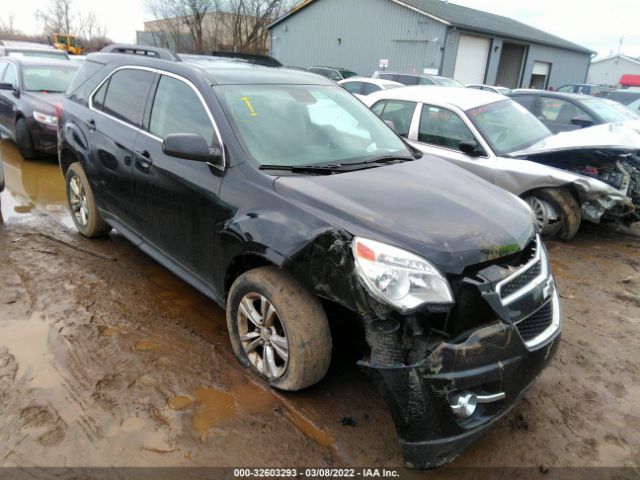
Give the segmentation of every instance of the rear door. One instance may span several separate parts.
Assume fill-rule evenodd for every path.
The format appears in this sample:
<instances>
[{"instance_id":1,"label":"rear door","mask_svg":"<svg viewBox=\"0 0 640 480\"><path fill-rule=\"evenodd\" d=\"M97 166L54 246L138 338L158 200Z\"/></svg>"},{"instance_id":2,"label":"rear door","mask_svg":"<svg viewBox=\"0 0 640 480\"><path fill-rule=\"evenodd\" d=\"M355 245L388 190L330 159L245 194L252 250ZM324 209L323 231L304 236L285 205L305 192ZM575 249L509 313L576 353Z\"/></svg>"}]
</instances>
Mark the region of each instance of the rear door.
<instances>
[{"instance_id":1,"label":"rear door","mask_svg":"<svg viewBox=\"0 0 640 480\"><path fill-rule=\"evenodd\" d=\"M92 162L88 172L89 177L95 179L93 184L99 205L106 210L105 216L115 227L120 229L124 226L133 231L148 219L136 215L135 200L133 193L132 167L135 141L138 136L145 106L155 74L152 70L135 67L127 67L117 70L100 85L90 98L88 114L84 119L82 127L89 141Z\"/></svg>"},{"instance_id":2,"label":"rear door","mask_svg":"<svg viewBox=\"0 0 640 480\"><path fill-rule=\"evenodd\" d=\"M218 226L223 210L218 197L224 169L223 164L216 165L168 156L162 150L162 140L167 135L177 133L197 133L205 139L210 146L220 142L211 114L198 88L186 79L176 75L162 73L159 79L148 114L147 129L142 131L136 142L133 173L135 182L135 203L136 215L146 219L139 228L145 243L165 255L207 284L211 284L214 272Z\"/></svg>"}]
</instances>

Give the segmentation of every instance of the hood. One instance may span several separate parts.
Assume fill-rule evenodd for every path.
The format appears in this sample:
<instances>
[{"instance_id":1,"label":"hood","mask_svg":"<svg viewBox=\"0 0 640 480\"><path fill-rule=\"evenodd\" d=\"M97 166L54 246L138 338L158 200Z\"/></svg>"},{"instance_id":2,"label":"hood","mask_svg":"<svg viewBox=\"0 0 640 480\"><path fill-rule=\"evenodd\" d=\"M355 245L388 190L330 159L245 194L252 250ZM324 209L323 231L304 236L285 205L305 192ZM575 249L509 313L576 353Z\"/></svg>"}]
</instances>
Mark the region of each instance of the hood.
<instances>
[{"instance_id":1,"label":"hood","mask_svg":"<svg viewBox=\"0 0 640 480\"><path fill-rule=\"evenodd\" d=\"M539 154L572 150L598 150L605 149L618 150L627 152L640 151L640 121L632 121L628 122L605 124L557 134L546 138L526 149L510 154L510 157L530 157Z\"/></svg>"},{"instance_id":2,"label":"hood","mask_svg":"<svg viewBox=\"0 0 640 480\"><path fill-rule=\"evenodd\" d=\"M42 113L55 113L55 108L57 103L62 101L64 94L62 93L55 93L33 92L24 92L23 97L27 98L31 103L36 110L45 106L46 112Z\"/></svg>"},{"instance_id":3,"label":"hood","mask_svg":"<svg viewBox=\"0 0 640 480\"><path fill-rule=\"evenodd\" d=\"M403 248L422 256L432 262L445 273L460 274L468 266L497 258L521 250L532 238L534 234L531 212L511 194L456 166L437 157L426 155L421 160L332 175L312 176L286 176L277 178L274 184L278 193L334 225L338 225L352 234L380 241Z\"/></svg>"}]
</instances>

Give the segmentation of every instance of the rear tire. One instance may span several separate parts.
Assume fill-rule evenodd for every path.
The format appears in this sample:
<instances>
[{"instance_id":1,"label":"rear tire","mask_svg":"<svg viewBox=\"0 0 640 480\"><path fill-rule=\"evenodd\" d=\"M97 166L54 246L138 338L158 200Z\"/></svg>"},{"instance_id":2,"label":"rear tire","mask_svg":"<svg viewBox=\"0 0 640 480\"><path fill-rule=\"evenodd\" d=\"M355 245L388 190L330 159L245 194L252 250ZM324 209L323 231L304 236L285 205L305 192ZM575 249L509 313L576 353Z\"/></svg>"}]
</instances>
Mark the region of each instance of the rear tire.
<instances>
[{"instance_id":1,"label":"rear tire","mask_svg":"<svg viewBox=\"0 0 640 480\"><path fill-rule=\"evenodd\" d=\"M79 162L75 162L69 166L65 177L66 189L68 204L74 224L79 232L84 236L90 238L102 236L108 233L112 229L109 225L105 223L98 212L94 196L84 170Z\"/></svg>"},{"instance_id":2,"label":"rear tire","mask_svg":"<svg viewBox=\"0 0 640 480\"><path fill-rule=\"evenodd\" d=\"M19 118L16 123L16 129L15 142L18 150L22 157L26 160L31 160L36 158L36 154L34 150L33 145L32 139L26 122L23 118Z\"/></svg>"},{"instance_id":3,"label":"rear tire","mask_svg":"<svg viewBox=\"0 0 640 480\"><path fill-rule=\"evenodd\" d=\"M325 312L319 300L289 275L275 267L268 266L250 270L236 279L229 292L227 304L227 325L234 353L242 365L253 370L273 387L283 390L296 391L317 383L325 376L331 362L332 348L330 330Z\"/></svg>"},{"instance_id":4,"label":"rear tire","mask_svg":"<svg viewBox=\"0 0 640 480\"><path fill-rule=\"evenodd\" d=\"M554 211L557 212L558 220L558 224L551 229L550 237L554 237L566 241L572 239L579 230L581 223L581 212L580 205L569 191L563 188L543 188L534 192L525 199L531 204L531 199L535 199L539 200L541 204L550 204Z\"/></svg>"}]
</instances>

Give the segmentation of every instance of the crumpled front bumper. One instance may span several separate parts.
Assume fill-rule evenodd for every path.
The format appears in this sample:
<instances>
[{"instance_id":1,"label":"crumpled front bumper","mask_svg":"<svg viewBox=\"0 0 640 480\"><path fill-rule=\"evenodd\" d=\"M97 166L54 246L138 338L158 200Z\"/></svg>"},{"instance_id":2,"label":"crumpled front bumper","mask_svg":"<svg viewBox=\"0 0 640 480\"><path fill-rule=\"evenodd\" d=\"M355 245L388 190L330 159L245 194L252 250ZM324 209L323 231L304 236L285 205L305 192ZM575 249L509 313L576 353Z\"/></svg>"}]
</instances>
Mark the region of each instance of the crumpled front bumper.
<instances>
[{"instance_id":1,"label":"crumpled front bumper","mask_svg":"<svg viewBox=\"0 0 640 480\"><path fill-rule=\"evenodd\" d=\"M437 467L451 461L499 419L510 410L552 358L558 347L562 328L558 296L555 291L553 298L560 324L555 332L540 345L530 350L525 344L514 325L501 322L479 329L461 343L442 343L422 362L412 365L378 366L360 362L363 367L386 401L395 423L404 460L408 467L424 469ZM478 404L476 411L470 418L459 418L453 414L450 404L451 394L466 390L482 396L504 392L506 398L494 402Z\"/></svg>"}]
</instances>

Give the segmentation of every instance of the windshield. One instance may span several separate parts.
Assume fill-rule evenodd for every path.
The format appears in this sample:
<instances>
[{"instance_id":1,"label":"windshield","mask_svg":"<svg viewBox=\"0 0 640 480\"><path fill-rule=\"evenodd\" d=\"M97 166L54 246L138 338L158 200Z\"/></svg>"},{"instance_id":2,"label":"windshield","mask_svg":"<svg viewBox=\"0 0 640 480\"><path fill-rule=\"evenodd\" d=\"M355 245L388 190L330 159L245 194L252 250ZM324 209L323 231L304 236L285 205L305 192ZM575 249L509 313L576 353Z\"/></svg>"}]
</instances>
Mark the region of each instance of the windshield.
<instances>
[{"instance_id":1,"label":"windshield","mask_svg":"<svg viewBox=\"0 0 640 480\"><path fill-rule=\"evenodd\" d=\"M588 98L581 101L584 105L592 110L607 123L621 122L640 119L640 116L628 108L616 102L595 98Z\"/></svg>"},{"instance_id":2,"label":"windshield","mask_svg":"<svg viewBox=\"0 0 640 480\"><path fill-rule=\"evenodd\" d=\"M452 87L464 87L464 85L460 82L454 79L449 78L445 77L433 77L437 84L441 86Z\"/></svg>"},{"instance_id":3,"label":"windshield","mask_svg":"<svg viewBox=\"0 0 640 480\"><path fill-rule=\"evenodd\" d=\"M328 164L344 164L360 162L383 155L410 157L411 152L398 136L361 102L342 88L330 86L300 85L239 85L214 87L243 144L255 161L262 165L279 165L294 166Z\"/></svg>"},{"instance_id":4,"label":"windshield","mask_svg":"<svg viewBox=\"0 0 640 480\"><path fill-rule=\"evenodd\" d=\"M519 104L511 100L504 100L499 102L481 106L467 111L468 116L498 156L503 156L528 147L553 134L541 122L526 109Z\"/></svg>"},{"instance_id":5,"label":"windshield","mask_svg":"<svg viewBox=\"0 0 640 480\"><path fill-rule=\"evenodd\" d=\"M52 93L62 93L66 91L78 68L78 66L69 65L71 66L38 66L24 67L23 72L24 89L27 91L44 91Z\"/></svg>"},{"instance_id":6,"label":"windshield","mask_svg":"<svg viewBox=\"0 0 640 480\"><path fill-rule=\"evenodd\" d=\"M32 50L12 50L8 51L7 55L11 57L29 57L44 58L60 60L62 59L67 60L68 58L66 53L60 51L50 50L52 51Z\"/></svg>"}]
</instances>

